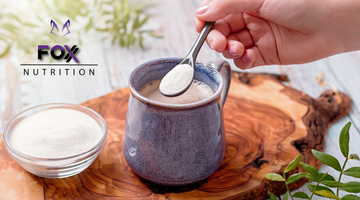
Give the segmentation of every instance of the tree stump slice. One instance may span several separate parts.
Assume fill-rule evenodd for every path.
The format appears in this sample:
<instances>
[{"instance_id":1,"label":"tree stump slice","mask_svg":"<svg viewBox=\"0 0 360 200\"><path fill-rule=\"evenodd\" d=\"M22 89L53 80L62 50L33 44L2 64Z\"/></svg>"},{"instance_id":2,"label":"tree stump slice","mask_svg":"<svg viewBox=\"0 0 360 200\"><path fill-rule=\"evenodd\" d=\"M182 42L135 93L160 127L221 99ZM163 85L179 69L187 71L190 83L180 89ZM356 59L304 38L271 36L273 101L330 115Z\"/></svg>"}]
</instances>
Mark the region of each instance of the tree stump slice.
<instances>
[{"instance_id":1,"label":"tree stump slice","mask_svg":"<svg viewBox=\"0 0 360 200\"><path fill-rule=\"evenodd\" d=\"M349 112L351 105L351 99L344 94L325 91L318 99L314 99L307 95L296 90L281 84L280 80L286 80L286 76L278 75L243 73L234 72L229 94L223 111L224 115L226 138L226 155L219 169L208 178L200 182L190 185L178 187L164 186L152 183L137 176L126 163L122 150L122 144L129 93L129 89L125 88L96 99L88 101L83 104L103 116L108 126L107 145L92 165L83 172L75 176L62 179L48 179L37 177L25 171L7 154L2 136L0 142L0 188L12 191L5 194L6 199L24 199L28 197L35 199L161 199L266 199L269 190L277 195L285 193L285 185L279 182L272 182L263 177L268 173L282 173L288 163L294 159L300 152L303 156L301 160L318 168L322 165L311 155L311 149L322 151L324 146L323 139L327 129L332 123ZM306 182L305 178L289 185L291 190L298 188ZM301 167L290 173L304 171Z\"/></svg>"}]
</instances>

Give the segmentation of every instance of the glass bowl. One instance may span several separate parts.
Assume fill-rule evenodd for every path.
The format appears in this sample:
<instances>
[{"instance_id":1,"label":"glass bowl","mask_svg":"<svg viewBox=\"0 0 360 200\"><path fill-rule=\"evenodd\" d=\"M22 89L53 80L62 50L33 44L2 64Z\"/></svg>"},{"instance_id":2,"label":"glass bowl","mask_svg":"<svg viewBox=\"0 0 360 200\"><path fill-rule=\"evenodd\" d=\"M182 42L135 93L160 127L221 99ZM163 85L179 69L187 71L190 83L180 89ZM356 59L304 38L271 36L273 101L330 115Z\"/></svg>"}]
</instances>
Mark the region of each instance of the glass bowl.
<instances>
[{"instance_id":1,"label":"glass bowl","mask_svg":"<svg viewBox=\"0 0 360 200\"><path fill-rule=\"evenodd\" d=\"M46 104L34 107L23 111L10 120L8 124L5 128L3 136L7 152L8 152L10 156L26 170L31 173L40 177L49 178L63 178L75 175L81 172L90 166L104 147L106 142L107 126L103 118L99 114L92 110L83 106L73 104L57 103L52 104ZM97 144L87 151L83 153L68 157L58 158L42 158L30 156L18 151L8 142L13 129L21 120L28 116L41 111L55 108L64 108L76 110L86 114L94 119L100 127L102 131L102 135L101 139Z\"/></svg>"}]
</instances>

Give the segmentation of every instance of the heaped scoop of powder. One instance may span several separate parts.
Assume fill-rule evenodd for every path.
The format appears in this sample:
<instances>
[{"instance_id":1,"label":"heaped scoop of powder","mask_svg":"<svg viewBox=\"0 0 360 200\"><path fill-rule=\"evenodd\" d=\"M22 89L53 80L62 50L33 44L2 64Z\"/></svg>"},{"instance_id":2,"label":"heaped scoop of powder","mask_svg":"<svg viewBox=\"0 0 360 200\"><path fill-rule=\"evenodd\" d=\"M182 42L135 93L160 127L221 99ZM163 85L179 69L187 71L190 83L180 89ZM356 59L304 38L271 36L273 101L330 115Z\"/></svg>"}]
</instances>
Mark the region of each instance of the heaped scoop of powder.
<instances>
[{"instance_id":1,"label":"heaped scoop of powder","mask_svg":"<svg viewBox=\"0 0 360 200\"><path fill-rule=\"evenodd\" d=\"M174 68L168 73L164 76L160 84L159 89L163 94L171 95L179 93L179 92L184 90L191 82L193 77L194 70L190 65L186 64L180 64L182 65L178 65Z\"/></svg>"},{"instance_id":2,"label":"heaped scoop of powder","mask_svg":"<svg viewBox=\"0 0 360 200\"><path fill-rule=\"evenodd\" d=\"M101 140L102 134L101 128L93 118L81 112L75 110L63 108L57 108L39 112L25 118L14 127L10 136L10 145L20 152L30 156L44 158L60 158L72 156L88 151L93 147Z\"/></svg>"}]
</instances>

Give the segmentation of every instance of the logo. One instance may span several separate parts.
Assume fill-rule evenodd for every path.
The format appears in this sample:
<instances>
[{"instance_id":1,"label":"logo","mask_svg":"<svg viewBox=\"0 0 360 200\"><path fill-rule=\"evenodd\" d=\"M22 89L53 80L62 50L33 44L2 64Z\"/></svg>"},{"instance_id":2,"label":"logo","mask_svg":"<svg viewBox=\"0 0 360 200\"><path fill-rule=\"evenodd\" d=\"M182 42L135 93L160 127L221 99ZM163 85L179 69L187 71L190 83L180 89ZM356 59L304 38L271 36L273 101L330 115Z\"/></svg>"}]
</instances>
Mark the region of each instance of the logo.
<instances>
[{"instance_id":1,"label":"logo","mask_svg":"<svg viewBox=\"0 0 360 200\"><path fill-rule=\"evenodd\" d=\"M79 49L74 45L70 48L66 45L65 44L63 48L61 45L56 45L51 48L51 57L57 60L64 59L68 62L70 62L73 58L76 63L79 63L79 61L75 56ZM70 24L70 20L66 21L62 28L63 33L65 28L66 33L59 39L58 35L57 35L53 32L55 28L59 34L59 30L56 23L52 20L51 19L50 24L52 28L50 32L50 34L52 34L56 36L60 42L61 42L63 38L67 35L71 33L69 29ZM42 61L42 54L47 55L48 53L49 45L38 45L38 59ZM61 54L57 55L56 56L55 50L59 50ZM69 52L65 55L65 49Z\"/></svg>"},{"instance_id":2,"label":"logo","mask_svg":"<svg viewBox=\"0 0 360 200\"><path fill-rule=\"evenodd\" d=\"M64 58L66 60L66 62L70 62L72 58L77 63L79 63L79 61L76 57L75 55L79 49L75 46L77 45L73 45L71 49L66 45L63 46L66 48L64 49L61 45L56 45L51 48L51 55L54 59L59 60ZM50 49L49 45L38 45L38 59L41 60L42 60L42 56L43 54L48 55L48 51L46 49ZM58 55L56 55L55 50L59 49L61 53ZM65 57L64 57L65 53L65 49L67 50L68 53L67 53ZM44 51L43 51L44 49L46 50Z\"/></svg>"},{"instance_id":3,"label":"logo","mask_svg":"<svg viewBox=\"0 0 360 200\"><path fill-rule=\"evenodd\" d=\"M91 66L97 66L97 64L90 64L80 63L80 62L76 55L79 51L78 45L62 45L58 44L53 46L41 44L37 46L38 52L38 60L42 60L43 57L49 55L50 50L50 55L53 59L61 61L62 60L66 62L60 63L31 63L21 64L21 66L29 66L30 68L24 68L24 75L31 75L31 68L34 76L37 76L41 70L43 71L43 76L48 74L52 76L59 75L59 76L64 75L78 75L83 76L86 74L95 75L95 68L88 68ZM70 20L68 20L64 23L60 29L55 21L51 19L50 22L51 31L49 33L57 38L58 42L62 42L65 36L71 34L69 27L70 27ZM56 66L56 68L43 67L40 71L39 69L40 66ZM71 61L76 63L68 63Z\"/></svg>"},{"instance_id":4,"label":"logo","mask_svg":"<svg viewBox=\"0 0 360 200\"><path fill-rule=\"evenodd\" d=\"M69 29L70 25L70 20L67 20L63 26L62 29L63 34L64 32L64 29L66 29L65 31L68 31L61 37L63 38L59 39L58 35L53 32L55 27L56 31L57 29L57 33L59 33L59 30L56 23L52 20L51 19L50 24L52 28L50 32L50 33L54 35L58 38L59 42L63 41L62 40L66 35L71 33Z\"/></svg>"}]
</instances>

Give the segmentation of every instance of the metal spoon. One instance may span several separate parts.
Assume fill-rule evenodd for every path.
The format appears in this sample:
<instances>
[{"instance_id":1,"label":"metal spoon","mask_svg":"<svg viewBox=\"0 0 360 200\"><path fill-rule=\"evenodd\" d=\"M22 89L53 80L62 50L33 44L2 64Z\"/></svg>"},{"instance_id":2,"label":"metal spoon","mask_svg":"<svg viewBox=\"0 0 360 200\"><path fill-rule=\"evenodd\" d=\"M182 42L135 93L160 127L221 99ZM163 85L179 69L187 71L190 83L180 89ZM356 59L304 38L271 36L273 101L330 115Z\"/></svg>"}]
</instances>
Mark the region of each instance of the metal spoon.
<instances>
[{"instance_id":1,"label":"metal spoon","mask_svg":"<svg viewBox=\"0 0 360 200\"><path fill-rule=\"evenodd\" d=\"M190 51L183 61L180 64L176 66L164 76L160 83L159 89L162 94L169 97L173 97L178 96L184 93L190 86L193 80L194 75L196 58L208 34L211 30L215 22L206 22L202 30ZM181 70L187 70L188 73L184 73L184 77L181 76L182 73L177 73ZM168 89L168 84L176 85L175 90L174 88ZM191 69L187 66L183 65L190 65ZM189 73L191 75L189 78ZM172 75L176 74L176 76Z\"/></svg>"}]
</instances>

